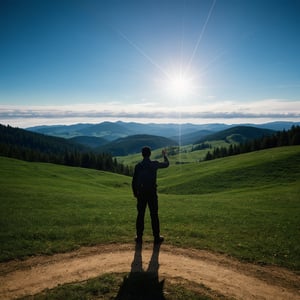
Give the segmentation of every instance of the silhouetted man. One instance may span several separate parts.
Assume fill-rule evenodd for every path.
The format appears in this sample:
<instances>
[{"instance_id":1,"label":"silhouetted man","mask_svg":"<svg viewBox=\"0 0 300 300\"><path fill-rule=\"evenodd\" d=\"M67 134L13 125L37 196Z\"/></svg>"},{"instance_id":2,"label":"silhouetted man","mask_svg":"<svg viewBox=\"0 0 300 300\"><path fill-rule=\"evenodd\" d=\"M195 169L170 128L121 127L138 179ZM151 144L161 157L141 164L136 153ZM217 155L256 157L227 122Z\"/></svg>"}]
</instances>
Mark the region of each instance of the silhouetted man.
<instances>
[{"instance_id":1,"label":"silhouetted man","mask_svg":"<svg viewBox=\"0 0 300 300\"><path fill-rule=\"evenodd\" d=\"M136 236L135 241L138 243L142 243L142 239L144 228L144 219L147 203L150 211L152 230L154 238L154 243L159 243L163 242L164 238L160 234L160 227L158 213L158 205L157 186L156 182L157 174L157 170L160 168L166 168L170 165L165 151L163 149L162 154L165 162L151 161L150 159L151 153L151 149L148 147L143 147L142 152L143 160L135 166L134 174L132 181L132 188L134 195L137 199L137 210L138 212L136 222Z\"/></svg>"}]
</instances>

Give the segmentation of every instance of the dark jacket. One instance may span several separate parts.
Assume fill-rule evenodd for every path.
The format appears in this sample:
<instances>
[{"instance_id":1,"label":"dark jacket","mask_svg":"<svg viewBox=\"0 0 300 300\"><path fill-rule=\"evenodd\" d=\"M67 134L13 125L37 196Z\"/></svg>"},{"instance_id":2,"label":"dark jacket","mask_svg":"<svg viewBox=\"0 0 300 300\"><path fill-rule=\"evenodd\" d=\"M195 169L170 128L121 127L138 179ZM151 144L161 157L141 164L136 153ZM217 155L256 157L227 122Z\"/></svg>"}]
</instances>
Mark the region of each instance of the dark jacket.
<instances>
[{"instance_id":1,"label":"dark jacket","mask_svg":"<svg viewBox=\"0 0 300 300\"><path fill-rule=\"evenodd\" d=\"M134 174L132 180L132 188L133 194L134 194L136 198L140 192L144 189L148 190L156 191L156 187L157 171L160 168L166 168L169 166L169 162L168 158L164 155L164 162L152 161L147 157L144 158L142 162L138 163L135 167Z\"/></svg>"}]
</instances>

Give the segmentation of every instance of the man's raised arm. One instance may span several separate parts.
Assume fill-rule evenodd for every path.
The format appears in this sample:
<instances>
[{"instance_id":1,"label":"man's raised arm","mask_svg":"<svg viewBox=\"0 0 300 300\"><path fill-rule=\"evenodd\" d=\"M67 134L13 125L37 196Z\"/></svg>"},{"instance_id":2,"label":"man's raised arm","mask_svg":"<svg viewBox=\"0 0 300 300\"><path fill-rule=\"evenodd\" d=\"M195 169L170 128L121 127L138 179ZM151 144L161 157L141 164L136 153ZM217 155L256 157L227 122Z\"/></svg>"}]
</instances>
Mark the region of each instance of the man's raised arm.
<instances>
[{"instance_id":1,"label":"man's raised arm","mask_svg":"<svg viewBox=\"0 0 300 300\"><path fill-rule=\"evenodd\" d=\"M164 162L160 162L159 164L159 168L167 168L169 165L169 161L167 157L166 152L165 150L162 150L162 155L164 159Z\"/></svg>"}]
</instances>

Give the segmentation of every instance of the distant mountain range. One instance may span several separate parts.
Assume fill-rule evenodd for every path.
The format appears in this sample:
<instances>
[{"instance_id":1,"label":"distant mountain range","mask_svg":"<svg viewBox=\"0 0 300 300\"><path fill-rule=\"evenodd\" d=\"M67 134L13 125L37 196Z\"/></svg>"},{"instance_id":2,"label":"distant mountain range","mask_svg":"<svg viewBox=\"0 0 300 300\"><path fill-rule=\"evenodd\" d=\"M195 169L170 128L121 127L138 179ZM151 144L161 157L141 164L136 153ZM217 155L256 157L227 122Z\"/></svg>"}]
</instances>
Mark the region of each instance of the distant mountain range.
<instances>
[{"instance_id":1,"label":"distant mountain range","mask_svg":"<svg viewBox=\"0 0 300 300\"><path fill-rule=\"evenodd\" d=\"M188 123L184 124L161 124L151 123L147 124L131 122L125 122L119 121L117 122L104 122L97 124L85 124L63 125L39 126L27 128L27 130L52 136L67 138L68 139L73 138L73 141L95 148L116 140L134 135L144 135L142 134L164 137L173 140L182 145L197 143L199 141L203 140L206 136L231 128L239 126L245 126L278 131L285 129L286 130L290 129L293 125L300 125L300 122L274 122L262 124L250 124L230 125L218 123L210 124L192 124Z\"/></svg>"},{"instance_id":2,"label":"distant mountain range","mask_svg":"<svg viewBox=\"0 0 300 300\"><path fill-rule=\"evenodd\" d=\"M92 151L96 153L103 152L110 153L114 156L121 156L136 153L145 145L149 145L152 149L156 149L164 147L180 145L198 144L215 140L223 140L229 143L239 143L271 134L275 131L288 130L294 125L300 125L300 122L296 123L290 122L276 122L259 125L250 124L244 125L207 124L203 125L187 124L149 124L116 122L105 122L97 124L83 124L48 126L40 126L28 128L26 130L9 127L1 126L0 144L21 147L26 147L26 149L32 149L47 153L64 152L74 149L77 151Z\"/></svg>"},{"instance_id":3,"label":"distant mountain range","mask_svg":"<svg viewBox=\"0 0 300 300\"><path fill-rule=\"evenodd\" d=\"M39 126L27 128L27 130L58 137L69 138L80 136L101 137L108 141L112 141L124 137L132 135L145 134L161 136L169 138L176 137L180 135L190 134L200 130L207 130L214 132L228 128L228 125L222 124L197 125L193 124L158 124L152 123L146 124L130 122L128 123L119 121L117 122L104 122L97 124L85 124L63 125Z\"/></svg>"}]
</instances>

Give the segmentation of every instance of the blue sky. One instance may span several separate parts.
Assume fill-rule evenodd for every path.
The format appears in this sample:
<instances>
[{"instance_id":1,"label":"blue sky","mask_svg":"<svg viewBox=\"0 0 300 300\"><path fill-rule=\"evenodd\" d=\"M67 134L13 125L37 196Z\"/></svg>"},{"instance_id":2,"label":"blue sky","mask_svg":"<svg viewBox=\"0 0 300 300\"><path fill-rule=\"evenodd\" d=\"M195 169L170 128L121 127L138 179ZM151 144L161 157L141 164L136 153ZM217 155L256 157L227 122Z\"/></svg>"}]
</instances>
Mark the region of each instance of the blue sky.
<instances>
[{"instance_id":1,"label":"blue sky","mask_svg":"<svg viewBox=\"0 0 300 300\"><path fill-rule=\"evenodd\" d=\"M151 0L147 1L87 0L78 1L52 0L0 0L0 123L22 127L45 124L93 123L108 120L118 120L142 122L241 123L251 122L256 123L278 120L300 121L300 0L254 0L250 1L234 0Z\"/></svg>"}]
</instances>

